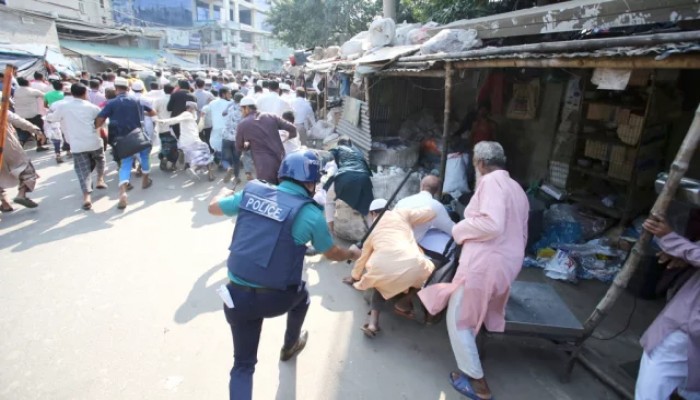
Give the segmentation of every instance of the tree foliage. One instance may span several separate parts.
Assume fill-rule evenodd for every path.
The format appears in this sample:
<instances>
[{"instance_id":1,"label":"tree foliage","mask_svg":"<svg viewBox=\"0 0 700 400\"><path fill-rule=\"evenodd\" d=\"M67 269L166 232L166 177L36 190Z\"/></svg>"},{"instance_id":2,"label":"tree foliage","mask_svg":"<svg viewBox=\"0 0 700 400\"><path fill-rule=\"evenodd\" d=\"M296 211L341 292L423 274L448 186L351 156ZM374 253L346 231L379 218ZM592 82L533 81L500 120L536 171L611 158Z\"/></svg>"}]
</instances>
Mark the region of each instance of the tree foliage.
<instances>
[{"instance_id":1,"label":"tree foliage","mask_svg":"<svg viewBox=\"0 0 700 400\"><path fill-rule=\"evenodd\" d=\"M279 0L270 12L268 21L273 27L273 33L286 45L297 48L306 48L317 46L339 45L356 34L367 29L374 16L382 14L382 0ZM424 22L433 21L443 24L463 19L471 19L533 6L534 0L398 0L397 22Z\"/></svg>"},{"instance_id":2,"label":"tree foliage","mask_svg":"<svg viewBox=\"0 0 700 400\"><path fill-rule=\"evenodd\" d=\"M501 0L497 1L481 0L401 0L401 6L398 15L402 14L401 8L405 9L403 14L416 21L423 22L433 21L443 24L464 19L471 19L511 11L518 9L532 6L533 0Z\"/></svg>"},{"instance_id":3,"label":"tree foliage","mask_svg":"<svg viewBox=\"0 0 700 400\"><path fill-rule=\"evenodd\" d=\"M360 32L367 29L374 16L381 14L381 0L279 0L270 11L268 21L273 27L273 34L286 45L297 48L306 48L316 46L338 45Z\"/></svg>"}]
</instances>

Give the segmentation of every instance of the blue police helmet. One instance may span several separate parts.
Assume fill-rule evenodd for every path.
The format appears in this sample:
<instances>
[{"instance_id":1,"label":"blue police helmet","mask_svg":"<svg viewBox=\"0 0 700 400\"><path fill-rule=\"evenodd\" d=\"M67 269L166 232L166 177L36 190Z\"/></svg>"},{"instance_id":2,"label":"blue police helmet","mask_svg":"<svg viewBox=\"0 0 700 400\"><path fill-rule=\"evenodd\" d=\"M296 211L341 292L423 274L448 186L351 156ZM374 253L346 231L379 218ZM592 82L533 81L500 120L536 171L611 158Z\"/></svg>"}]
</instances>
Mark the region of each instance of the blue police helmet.
<instances>
[{"instance_id":1,"label":"blue police helmet","mask_svg":"<svg viewBox=\"0 0 700 400\"><path fill-rule=\"evenodd\" d=\"M300 150L288 154L283 160L278 173L278 179L288 178L303 183L317 183L320 179L320 162L315 152L310 150Z\"/></svg>"}]
</instances>

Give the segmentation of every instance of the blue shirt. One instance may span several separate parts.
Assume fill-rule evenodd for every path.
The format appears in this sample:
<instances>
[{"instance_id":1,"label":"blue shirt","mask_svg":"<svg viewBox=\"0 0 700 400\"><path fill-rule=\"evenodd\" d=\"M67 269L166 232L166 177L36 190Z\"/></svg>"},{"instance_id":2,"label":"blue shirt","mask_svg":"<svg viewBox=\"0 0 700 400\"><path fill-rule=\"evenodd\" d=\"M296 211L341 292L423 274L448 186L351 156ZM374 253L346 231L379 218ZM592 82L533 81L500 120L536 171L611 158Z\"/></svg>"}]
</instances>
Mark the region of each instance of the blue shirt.
<instances>
[{"instance_id":1,"label":"blue shirt","mask_svg":"<svg viewBox=\"0 0 700 400\"><path fill-rule=\"evenodd\" d=\"M322 253L331 249L334 243L331 235L328 229L323 212L320 208L313 204L307 204L301 208L297 214L292 227L292 236L296 244L301 245L311 242L315 249ZM218 204L223 213L228 216L233 216L237 215L243 195L243 190L234 195L219 200ZM283 181L276 187L281 191L285 193L307 197L310 197L305 188L295 183L288 181ZM229 279L235 283L247 286L256 287L256 285L246 282L235 276L229 273Z\"/></svg>"},{"instance_id":2,"label":"blue shirt","mask_svg":"<svg viewBox=\"0 0 700 400\"><path fill-rule=\"evenodd\" d=\"M144 117L144 110L149 113L152 109L149 106L143 105L137 100L125 94L121 94L108 102L98 115L98 117L105 118L109 118L109 125L114 131L116 136L123 136L137 128L142 128L142 121Z\"/></svg>"}]
</instances>

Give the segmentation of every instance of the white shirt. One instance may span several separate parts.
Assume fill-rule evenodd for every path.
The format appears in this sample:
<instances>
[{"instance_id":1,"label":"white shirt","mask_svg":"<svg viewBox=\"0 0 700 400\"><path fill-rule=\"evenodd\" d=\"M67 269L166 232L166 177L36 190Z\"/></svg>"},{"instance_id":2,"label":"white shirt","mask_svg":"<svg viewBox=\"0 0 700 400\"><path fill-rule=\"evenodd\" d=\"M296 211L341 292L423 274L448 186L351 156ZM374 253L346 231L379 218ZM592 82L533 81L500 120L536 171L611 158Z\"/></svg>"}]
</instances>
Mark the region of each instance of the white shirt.
<instances>
[{"instance_id":1,"label":"white shirt","mask_svg":"<svg viewBox=\"0 0 700 400\"><path fill-rule=\"evenodd\" d=\"M227 109L230 104L230 101L220 98L216 99L203 108L203 112L211 116L213 130L222 130L225 128L226 122L227 117L223 117L223 112Z\"/></svg>"},{"instance_id":2,"label":"white shirt","mask_svg":"<svg viewBox=\"0 0 700 400\"><path fill-rule=\"evenodd\" d=\"M296 97L291 103L294 112L295 118L295 125L303 125L309 131L313 125L316 121L314 113L310 103L306 98Z\"/></svg>"},{"instance_id":3,"label":"white shirt","mask_svg":"<svg viewBox=\"0 0 700 400\"><path fill-rule=\"evenodd\" d=\"M167 119L171 117L171 112L166 109L170 99L170 95L164 94L163 96L155 101L153 110L155 111L159 120ZM165 133L169 132L169 125L162 123L158 121L156 124L156 133Z\"/></svg>"},{"instance_id":4,"label":"white shirt","mask_svg":"<svg viewBox=\"0 0 700 400\"><path fill-rule=\"evenodd\" d=\"M178 116L158 121L159 124L170 125L180 124L180 137L178 140L178 147L184 148L202 140L199 139L199 133L197 121L194 115L190 111L185 111Z\"/></svg>"},{"instance_id":5,"label":"white shirt","mask_svg":"<svg viewBox=\"0 0 700 400\"><path fill-rule=\"evenodd\" d=\"M160 76L162 77L158 78L158 82L161 86L165 86L165 85L170 83L170 82L167 78Z\"/></svg>"},{"instance_id":6,"label":"white shirt","mask_svg":"<svg viewBox=\"0 0 700 400\"><path fill-rule=\"evenodd\" d=\"M50 112L46 118L51 122L61 122L61 130L70 146L72 152L78 153L98 150L102 148L103 143L94 125L96 118L100 111L100 108L86 100L71 97L55 102L50 108Z\"/></svg>"},{"instance_id":7,"label":"white shirt","mask_svg":"<svg viewBox=\"0 0 700 400\"><path fill-rule=\"evenodd\" d=\"M415 239L420 243L430 229L436 229L445 233L451 236L454 223L450 218L444 206L438 201L434 199L428 191L422 191L414 195L409 196L399 201L395 208L398 209L419 209L430 208L435 212L436 216L434 219L424 224L416 225L413 229Z\"/></svg>"},{"instance_id":8,"label":"white shirt","mask_svg":"<svg viewBox=\"0 0 700 400\"><path fill-rule=\"evenodd\" d=\"M15 113L24 119L32 118L40 114L40 111L38 99L43 102L44 97L44 93L39 90L29 87L20 87L15 90L14 101Z\"/></svg>"},{"instance_id":9,"label":"white shirt","mask_svg":"<svg viewBox=\"0 0 700 400\"><path fill-rule=\"evenodd\" d=\"M110 89L115 89L114 82L108 81L104 81L102 84L102 88L103 90Z\"/></svg>"},{"instance_id":10,"label":"white shirt","mask_svg":"<svg viewBox=\"0 0 700 400\"><path fill-rule=\"evenodd\" d=\"M279 130L280 137L286 154L299 150L301 147L301 142L297 136L289 140L289 132L285 130Z\"/></svg>"},{"instance_id":11,"label":"white shirt","mask_svg":"<svg viewBox=\"0 0 700 400\"><path fill-rule=\"evenodd\" d=\"M256 105L259 112L264 112L274 114L282 118L283 113L287 111L293 111L291 106L286 102L275 92L270 92L265 94L264 94L257 99Z\"/></svg>"}]
</instances>

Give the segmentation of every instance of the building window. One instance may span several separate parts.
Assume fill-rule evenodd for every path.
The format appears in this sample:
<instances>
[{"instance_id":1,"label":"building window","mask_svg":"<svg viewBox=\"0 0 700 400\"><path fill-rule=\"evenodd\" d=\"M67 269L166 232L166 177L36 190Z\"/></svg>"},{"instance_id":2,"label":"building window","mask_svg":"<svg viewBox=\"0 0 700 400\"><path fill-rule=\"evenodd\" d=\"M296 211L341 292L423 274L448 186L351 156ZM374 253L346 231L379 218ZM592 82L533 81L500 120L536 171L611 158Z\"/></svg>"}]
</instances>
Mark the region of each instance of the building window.
<instances>
[{"instance_id":1,"label":"building window","mask_svg":"<svg viewBox=\"0 0 700 400\"><path fill-rule=\"evenodd\" d=\"M240 38L241 42L246 43L253 43L253 37L252 33L248 32L240 32Z\"/></svg>"},{"instance_id":2,"label":"building window","mask_svg":"<svg viewBox=\"0 0 700 400\"><path fill-rule=\"evenodd\" d=\"M198 2L197 3L196 7L197 15L197 20L200 21L205 21L209 20L209 7L206 3Z\"/></svg>"},{"instance_id":3,"label":"building window","mask_svg":"<svg viewBox=\"0 0 700 400\"><path fill-rule=\"evenodd\" d=\"M219 6L214 6L213 19L217 21L221 20L221 10Z\"/></svg>"},{"instance_id":4,"label":"building window","mask_svg":"<svg viewBox=\"0 0 700 400\"><path fill-rule=\"evenodd\" d=\"M219 42L223 40L223 38L222 31L218 29L214 32L214 40Z\"/></svg>"},{"instance_id":5,"label":"building window","mask_svg":"<svg viewBox=\"0 0 700 400\"><path fill-rule=\"evenodd\" d=\"M250 25L252 24L252 14L250 10L240 10L239 13L239 19L241 24L245 24Z\"/></svg>"},{"instance_id":6,"label":"building window","mask_svg":"<svg viewBox=\"0 0 700 400\"><path fill-rule=\"evenodd\" d=\"M99 4L102 9L106 8L105 7L105 1L103 0L99 0Z\"/></svg>"}]
</instances>

